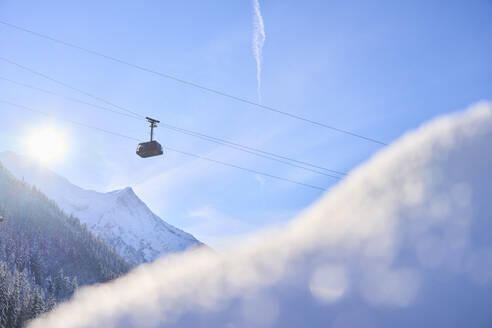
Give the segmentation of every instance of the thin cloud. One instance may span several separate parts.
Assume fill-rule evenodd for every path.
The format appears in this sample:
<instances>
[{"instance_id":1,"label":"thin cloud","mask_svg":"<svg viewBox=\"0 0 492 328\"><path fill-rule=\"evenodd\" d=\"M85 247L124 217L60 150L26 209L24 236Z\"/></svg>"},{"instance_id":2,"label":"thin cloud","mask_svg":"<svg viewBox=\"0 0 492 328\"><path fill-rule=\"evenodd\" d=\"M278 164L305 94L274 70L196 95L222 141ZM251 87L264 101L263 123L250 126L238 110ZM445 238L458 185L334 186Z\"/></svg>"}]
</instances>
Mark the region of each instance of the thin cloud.
<instances>
[{"instance_id":1,"label":"thin cloud","mask_svg":"<svg viewBox=\"0 0 492 328\"><path fill-rule=\"evenodd\" d=\"M214 252L204 249L165 258L154 263L140 266L128 275L108 284L83 288L77 292L72 301L61 305L51 313L31 323L30 328L121 327L270 327L330 326L337 328L362 327L427 326L439 327L460 326L488 326L492 321L489 299L492 289L492 242L490 236L490 215L492 208L490 198L492 151L492 105L480 104L465 112L440 118L406 135L351 173L348 177L289 224L258 233L222 252Z\"/></svg>"},{"instance_id":2,"label":"thin cloud","mask_svg":"<svg viewBox=\"0 0 492 328\"><path fill-rule=\"evenodd\" d=\"M254 231L254 226L245 221L240 220L223 213L216 209L211 205L207 205L188 212L188 216L191 222L186 226L186 230L197 236L200 236L200 240L214 249L220 249L229 245L234 241Z\"/></svg>"}]
</instances>

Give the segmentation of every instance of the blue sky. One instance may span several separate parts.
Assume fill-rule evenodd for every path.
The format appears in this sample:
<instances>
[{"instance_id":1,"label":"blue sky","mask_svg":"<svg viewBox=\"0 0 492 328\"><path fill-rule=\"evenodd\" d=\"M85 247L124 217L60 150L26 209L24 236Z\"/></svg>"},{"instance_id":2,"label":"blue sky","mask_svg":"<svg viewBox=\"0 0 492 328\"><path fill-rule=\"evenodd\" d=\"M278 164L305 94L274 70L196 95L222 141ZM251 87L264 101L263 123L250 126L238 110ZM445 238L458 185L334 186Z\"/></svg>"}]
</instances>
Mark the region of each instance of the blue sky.
<instances>
[{"instance_id":1,"label":"blue sky","mask_svg":"<svg viewBox=\"0 0 492 328\"><path fill-rule=\"evenodd\" d=\"M260 1L267 36L263 51L262 100L264 104L388 142L432 117L460 109L480 100L492 98L492 41L492 1L285 1ZM102 191L131 186L154 211L168 222L191 232L204 241L217 246L221 240L290 219L321 195L318 191L227 168L169 152L158 158L143 160L134 155L136 143L0 105L0 150L13 150L25 155L25 139L36 129L49 125L63 133L70 148L62 160L46 164L77 185ZM0 19L232 94L256 101L256 66L252 51L253 19L252 1L43 1L1 0ZM138 112L171 124L347 172L379 150L381 146L260 110L256 108L192 88L0 26L0 55L11 59ZM147 124L8 84L0 81L0 98L49 112L59 117L75 120L145 140L148 136ZM333 180L159 128L156 137L164 145L312 184L330 188ZM88 101L92 100L0 61L0 75Z\"/></svg>"}]
</instances>

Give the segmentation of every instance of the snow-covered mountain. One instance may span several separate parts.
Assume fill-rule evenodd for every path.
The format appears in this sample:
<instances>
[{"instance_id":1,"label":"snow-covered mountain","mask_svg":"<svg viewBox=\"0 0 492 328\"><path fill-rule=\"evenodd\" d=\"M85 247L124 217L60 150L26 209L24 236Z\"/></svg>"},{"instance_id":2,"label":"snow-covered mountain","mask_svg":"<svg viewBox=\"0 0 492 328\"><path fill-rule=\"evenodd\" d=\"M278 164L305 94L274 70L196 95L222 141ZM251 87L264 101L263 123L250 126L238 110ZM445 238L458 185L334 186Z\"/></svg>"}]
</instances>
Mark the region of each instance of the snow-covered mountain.
<instances>
[{"instance_id":1,"label":"snow-covered mountain","mask_svg":"<svg viewBox=\"0 0 492 328\"><path fill-rule=\"evenodd\" d=\"M55 308L56 304L68 300L79 286L83 286L110 281L127 273L132 267L101 240L85 229L77 219L65 215L46 195L13 177L7 169L0 164L0 215L4 218L0 223L0 327L19 328L26 327L25 322Z\"/></svg>"},{"instance_id":2,"label":"snow-covered mountain","mask_svg":"<svg viewBox=\"0 0 492 328\"><path fill-rule=\"evenodd\" d=\"M120 190L104 193L83 189L71 183L66 179L47 169L36 162L11 152L1 152L0 161L14 176L36 187L56 202L63 211L80 219L92 232L103 240L128 262L135 264L152 261L158 257L165 254L182 251L190 247L198 246L203 244L189 234L167 223L156 215L141 201L130 187Z\"/></svg>"}]
</instances>

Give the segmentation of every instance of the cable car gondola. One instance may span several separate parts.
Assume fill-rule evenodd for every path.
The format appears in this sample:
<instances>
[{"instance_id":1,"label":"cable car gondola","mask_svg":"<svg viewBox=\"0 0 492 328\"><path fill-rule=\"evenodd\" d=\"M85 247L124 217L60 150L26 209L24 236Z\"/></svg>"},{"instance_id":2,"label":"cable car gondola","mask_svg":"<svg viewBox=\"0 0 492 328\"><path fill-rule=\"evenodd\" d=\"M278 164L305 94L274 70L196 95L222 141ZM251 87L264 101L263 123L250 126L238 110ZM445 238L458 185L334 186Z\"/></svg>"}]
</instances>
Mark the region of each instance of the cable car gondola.
<instances>
[{"instance_id":1,"label":"cable car gondola","mask_svg":"<svg viewBox=\"0 0 492 328\"><path fill-rule=\"evenodd\" d=\"M157 123L160 123L160 121L147 117L146 118L147 120L150 124L151 132L150 137L150 141L148 142L139 143L136 152L136 154L143 158L158 156L163 154L162 146L155 140L153 140L153 131L154 127L157 127Z\"/></svg>"}]
</instances>

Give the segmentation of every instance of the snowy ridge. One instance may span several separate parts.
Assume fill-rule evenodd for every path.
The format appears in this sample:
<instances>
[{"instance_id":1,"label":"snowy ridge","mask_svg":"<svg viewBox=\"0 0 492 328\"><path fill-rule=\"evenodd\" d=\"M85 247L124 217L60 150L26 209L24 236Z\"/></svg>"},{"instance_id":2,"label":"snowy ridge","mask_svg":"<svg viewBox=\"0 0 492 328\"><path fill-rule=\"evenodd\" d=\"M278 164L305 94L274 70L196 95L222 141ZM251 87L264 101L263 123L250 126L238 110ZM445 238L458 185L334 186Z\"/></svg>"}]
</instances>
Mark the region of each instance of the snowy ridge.
<instances>
[{"instance_id":1,"label":"snowy ridge","mask_svg":"<svg viewBox=\"0 0 492 328\"><path fill-rule=\"evenodd\" d=\"M28 159L10 152L2 152L0 156L0 162L18 178L36 187L56 202L63 211L78 218L87 225L88 229L103 240L128 262L135 264L150 262L162 255L169 253L182 251L190 247L202 245L199 241L189 234L165 222L151 211L138 197L130 187L120 190L104 193L83 189L71 183L66 179Z\"/></svg>"}]
</instances>

